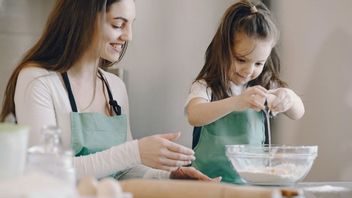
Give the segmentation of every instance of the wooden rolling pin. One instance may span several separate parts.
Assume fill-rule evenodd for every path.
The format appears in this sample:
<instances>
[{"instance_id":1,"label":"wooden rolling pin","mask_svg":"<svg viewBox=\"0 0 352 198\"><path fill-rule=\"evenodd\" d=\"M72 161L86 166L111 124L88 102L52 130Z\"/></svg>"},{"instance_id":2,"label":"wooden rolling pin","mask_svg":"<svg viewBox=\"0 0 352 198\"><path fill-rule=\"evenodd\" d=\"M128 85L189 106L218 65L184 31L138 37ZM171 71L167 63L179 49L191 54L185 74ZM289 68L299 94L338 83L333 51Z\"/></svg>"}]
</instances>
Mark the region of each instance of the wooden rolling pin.
<instances>
[{"instance_id":1,"label":"wooden rolling pin","mask_svg":"<svg viewBox=\"0 0 352 198\"><path fill-rule=\"evenodd\" d=\"M280 189L245 186L240 186L221 183L202 182L198 181L190 180L151 180L134 179L130 180L120 181L123 191L132 193L134 198L254 198L281 198L282 196Z\"/></svg>"}]
</instances>

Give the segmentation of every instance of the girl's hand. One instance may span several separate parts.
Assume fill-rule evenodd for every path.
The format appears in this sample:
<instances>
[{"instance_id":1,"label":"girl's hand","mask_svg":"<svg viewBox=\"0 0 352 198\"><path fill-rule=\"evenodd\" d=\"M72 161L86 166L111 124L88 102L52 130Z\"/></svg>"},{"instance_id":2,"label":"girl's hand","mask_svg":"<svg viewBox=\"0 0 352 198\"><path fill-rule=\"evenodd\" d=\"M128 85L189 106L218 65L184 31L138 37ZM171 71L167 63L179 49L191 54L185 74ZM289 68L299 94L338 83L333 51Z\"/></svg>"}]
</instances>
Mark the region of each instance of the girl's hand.
<instances>
[{"instance_id":1,"label":"girl's hand","mask_svg":"<svg viewBox=\"0 0 352 198\"><path fill-rule=\"evenodd\" d=\"M258 85L256 86L250 87L243 91L243 92L240 96L241 106L245 107L243 109L251 108L257 111L260 111L264 109L265 108L264 104L267 96L267 90L263 87Z\"/></svg>"},{"instance_id":2,"label":"girl's hand","mask_svg":"<svg viewBox=\"0 0 352 198\"><path fill-rule=\"evenodd\" d=\"M180 133L170 133L166 134L162 134L145 137L139 140L138 141L140 157L141 157L142 164L153 168L160 169L168 171L176 170L178 167L191 164L191 161L195 159L194 155L194 151L191 149L173 142L179 138Z\"/></svg>"},{"instance_id":3,"label":"girl's hand","mask_svg":"<svg viewBox=\"0 0 352 198\"><path fill-rule=\"evenodd\" d=\"M269 93L268 100L268 106L270 110L274 113L278 113L285 112L290 109L291 109L294 103L294 96L292 90L291 90L287 88L279 88L277 89L269 90L268 93Z\"/></svg>"},{"instance_id":4,"label":"girl's hand","mask_svg":"<svg viewBox=\"0 0 352 198\"><path fill-rule=\"evenodd\" d=\"M220 182L222 178L221 177L217 177L212 179L202 173L193 167L180 167L176 170L171 172L170 177L170 179L181 179L196 180L207 181L216 182L216 183Z\"/></svg>"}]
</instances>

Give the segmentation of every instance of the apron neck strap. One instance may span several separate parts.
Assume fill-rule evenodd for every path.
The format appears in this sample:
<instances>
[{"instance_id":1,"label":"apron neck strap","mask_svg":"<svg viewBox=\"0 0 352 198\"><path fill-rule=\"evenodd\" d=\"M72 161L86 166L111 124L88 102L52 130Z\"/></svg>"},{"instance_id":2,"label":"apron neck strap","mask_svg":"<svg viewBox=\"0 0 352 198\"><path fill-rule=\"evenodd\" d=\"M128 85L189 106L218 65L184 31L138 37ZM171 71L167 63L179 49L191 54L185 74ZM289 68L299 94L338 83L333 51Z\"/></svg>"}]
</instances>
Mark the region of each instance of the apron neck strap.
<instances>
[{"instance_id":1,"label":"apron neck strap","mask_svg":"<svg viewBox=\"0 0 352 198\"><path fill-rule=\"evenodd\" d=\"M105 77L99 69L98 72L98 76L104 83L107 89L108 94L109 98L109 104L112 108L116 115L121 115L121 106L116 102L118 101L114 100L108 82ZM72 111L74 112L78 112L77 107L70 83L67 73L68 72L63 72L62 75L64 83L65 86L67 90L70 103Z\"/></svg>"},{"instance_id":2,"label":"apron neck strap","mask_svg":"<svg viewBox=\"0 0 352 198\"><path fill-rule=\"evenodd\" d=\"M62 77L63 77L64 84L68 93L68 95L72 111L75 112L77 112L77 107L75 101L74 96L72 92L71 85L70 87L70 82L68 77L67 72L63 72L65 73L62 73Z\"/></svg>"}]
</instances>

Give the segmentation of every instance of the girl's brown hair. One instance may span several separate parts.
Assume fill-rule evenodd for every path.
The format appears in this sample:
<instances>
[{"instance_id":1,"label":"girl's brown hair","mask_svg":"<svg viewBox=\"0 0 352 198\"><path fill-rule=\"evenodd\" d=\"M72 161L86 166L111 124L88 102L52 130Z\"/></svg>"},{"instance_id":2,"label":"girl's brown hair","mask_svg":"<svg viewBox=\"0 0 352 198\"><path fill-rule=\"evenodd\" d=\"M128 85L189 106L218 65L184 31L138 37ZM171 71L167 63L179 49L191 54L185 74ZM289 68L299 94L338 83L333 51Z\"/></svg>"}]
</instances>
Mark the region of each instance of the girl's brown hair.
<instances>
[{"instance_id":1,"label":"girl's brown hair","mask_svg":"<svg viewBox=\"0 0 352 198\"><path fill-rule=\"evenodd\" d=\"M233 59L232 49L234 49L236 33L243 33L248 37L262 40L271 39L276 43L279 37L279 32L267 7L262 2L251 2L248 0L243 0L234 4L227 9L222 18L221 22L213 39L207 49L205 55L205 63L202 69L198 75L195 81L200 80L205 80L208 86L212 91L212 100L219 100L229 97L230 87L230 80L229 73ZM262 73L255 79L249 82L248 86L260 85L268 89L276 87L284 87L288 85L285 82L279 79L280 63L276 48L274 47L265 64Z\"/></svg>"},{"instance_id":2,"label":"girl's brown hair","mask_svg":"<svg viewBox=\"0 0 352 198\"><path fill-rule=\"evenodd\" d=\"M102 12L102 11L107 12L112 4L122 0L57 0L45 26L43 33L37 42L24 56L12 74L8 82L4 95L5 97L2 106L2 110L0 116L0 121L4 121L6 117L12 113L15 117L15 107L14 98L17 79L21 70L29 65L35 65L39 67L44 68L50 71L56 71L61 73L65 72L80 59L92 44L93 36L97 34L96 29L98 22L98 14ZM127 41L118 60L119 62L121 60L127 48ZM103 64L113 64L105 60L101 60L99 66L103 66Z\"/></svg>"}]
</instances>

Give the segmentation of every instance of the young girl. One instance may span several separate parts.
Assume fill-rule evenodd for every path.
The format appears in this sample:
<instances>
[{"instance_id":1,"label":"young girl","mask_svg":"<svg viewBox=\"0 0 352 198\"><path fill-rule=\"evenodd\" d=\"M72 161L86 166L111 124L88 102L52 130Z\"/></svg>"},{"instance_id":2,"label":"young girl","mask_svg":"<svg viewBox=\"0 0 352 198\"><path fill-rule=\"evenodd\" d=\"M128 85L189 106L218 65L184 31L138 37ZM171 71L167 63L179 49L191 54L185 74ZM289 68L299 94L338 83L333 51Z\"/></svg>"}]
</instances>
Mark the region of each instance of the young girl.
<instances>
[{"instance_id":1,"label":"young girl","mask_svg":"<svg viewBox=\"0 0 352 198\"><path fill-rule=\"evenodd\" d=\"M123 81L116 76L101 69L104 66L108 66L120 61L126 51L128 43L132 38L132 25L135 19L135 0L57 0L53 10L50 15L44 32L37 43L29 50L13 73L6 88L5 98L0 116L0 121L4 121L11 114L15 116L18 123L30 126L29 146L35 145L40 142L40 128L45 125L55 125L61 128L63 146L72 148L75 154L74 165L78 178L88 175L100 178L115 174L117 178L126 177L169 178L188 178L206 180L212 180L191 167L179 167L190 163L194 158L192 150L172 141L178 138L179 133L164 134L145 137L139 140L132 140L129 123L129 109L127 92Z\"/></svg>"},{"instance_id":2,"label":"young girl","mask_svg":"<svg viewBox=\"0 0 352 198\"><path fill-rule=\"evenodd\" d=\"M224 145L231 144L262 144L265 139L265 119L262 111L266 100L269 108L274 114L283 113L292 119L300 119L304 113L304 107L300 98L291 90L286 87L286 83L279 79L280 64L275 48L279 35L278 29L275 25L268 9L260 2L241 1L229 7L225 13L218 29L206 52L205 64L193 84L186 105L187 116L190 124L195 127L193 143L196 159L192 165L211 177L222 176L224 182L241 183L241 180L226 157Z\"/></svg>"}]
</instances>

